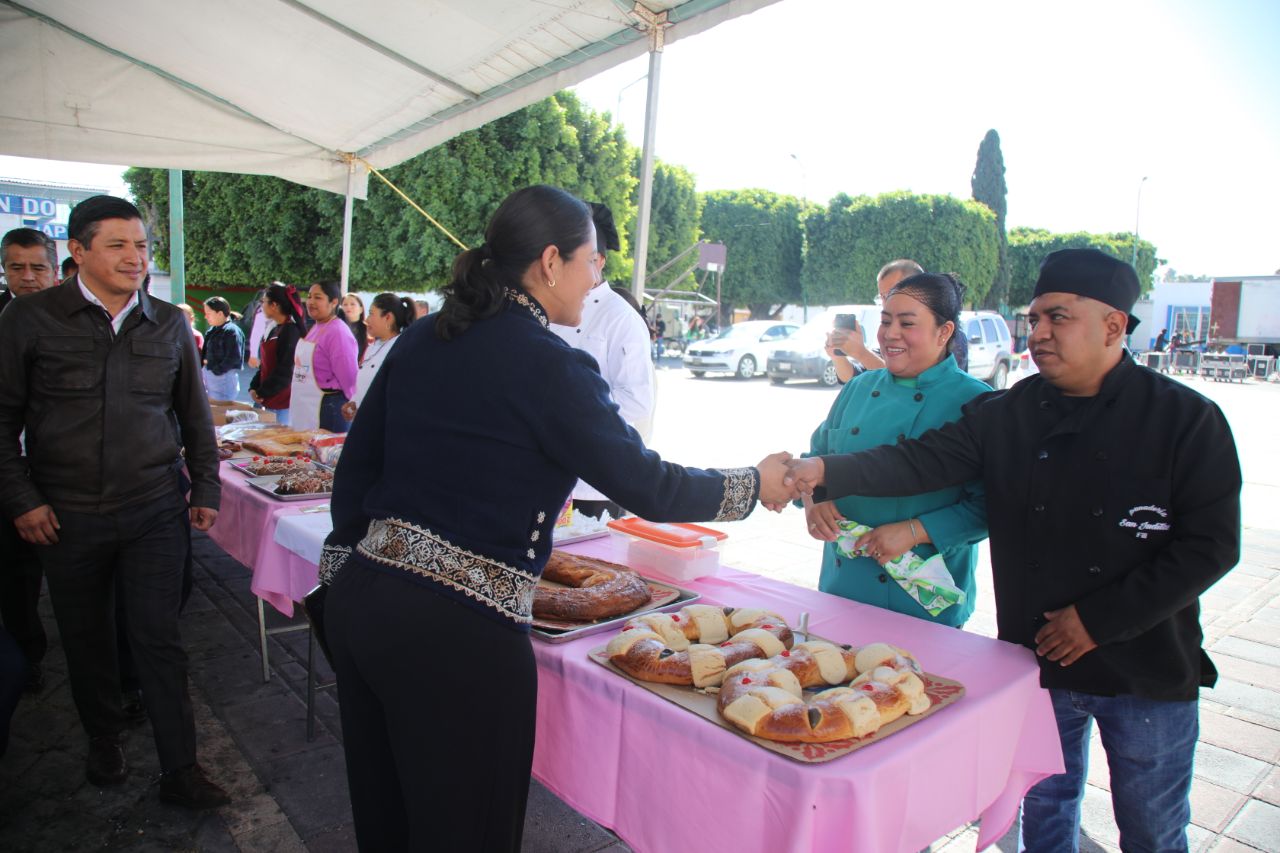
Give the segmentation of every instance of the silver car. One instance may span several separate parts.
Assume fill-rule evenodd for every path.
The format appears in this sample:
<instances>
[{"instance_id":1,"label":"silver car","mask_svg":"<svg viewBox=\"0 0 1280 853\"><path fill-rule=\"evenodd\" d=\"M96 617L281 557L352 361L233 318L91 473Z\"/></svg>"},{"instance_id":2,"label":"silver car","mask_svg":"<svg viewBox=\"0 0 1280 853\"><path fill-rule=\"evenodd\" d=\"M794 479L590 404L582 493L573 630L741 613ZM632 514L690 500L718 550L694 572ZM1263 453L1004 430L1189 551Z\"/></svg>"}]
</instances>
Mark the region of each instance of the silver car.
<instances>
[{"instance_id":1,"label":"silver car","mask_svg":"<svg viewBox=\"0 0 1280 853\"><path fill-rule=\"evenodd\" d=\"M714 338L690 344L684 353L683 364L697 378L711 372L732 373L742 379L749 379L764 371L769 351L773 345L789 337L798 327L793 324L770 321L746 321L729 326Z\"/></svg>"}]
</instances>

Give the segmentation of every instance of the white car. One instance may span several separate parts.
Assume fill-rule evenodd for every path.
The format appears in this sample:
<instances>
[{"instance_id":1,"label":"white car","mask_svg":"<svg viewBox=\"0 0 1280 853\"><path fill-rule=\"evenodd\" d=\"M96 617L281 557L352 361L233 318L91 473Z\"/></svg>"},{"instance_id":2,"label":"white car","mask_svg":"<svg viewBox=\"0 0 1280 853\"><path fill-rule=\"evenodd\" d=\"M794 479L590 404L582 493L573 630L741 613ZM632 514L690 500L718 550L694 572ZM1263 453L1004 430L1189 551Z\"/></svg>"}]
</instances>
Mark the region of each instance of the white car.
<instances>
[{"instance_id":1,"label":"white car","mask_svg":"<svg viewBox=\"0 0 1280 853\"><path fill-rule=\"evenodd\" d=\"M880 322L880 307L873 305L840 305L826 308L819 314L810 318L791 339L772 348L767 365L767 372L772 384L783 385L790 379L815 379L827 386L837 386L838 380L834 365L824 350L827 336L834 326L835 317L841 314L856 315L868 347L874 350L876 346L876 330Z\"/></svg>"},{"instance_id":2,"label":"white car","mask_svg":"<svg viewBox=\"0 0 1280 853\"><path fill-rule=\"evenodd\" d=\"M770 321L746 321L729 326L714 338L690 344L684 353L683 364L696 377L702 378L708 372L731 372L741 379L749 379L764 371L769 351L772 346L790 336L798 327L793 324Z\"/></svg>"}]
</instances>

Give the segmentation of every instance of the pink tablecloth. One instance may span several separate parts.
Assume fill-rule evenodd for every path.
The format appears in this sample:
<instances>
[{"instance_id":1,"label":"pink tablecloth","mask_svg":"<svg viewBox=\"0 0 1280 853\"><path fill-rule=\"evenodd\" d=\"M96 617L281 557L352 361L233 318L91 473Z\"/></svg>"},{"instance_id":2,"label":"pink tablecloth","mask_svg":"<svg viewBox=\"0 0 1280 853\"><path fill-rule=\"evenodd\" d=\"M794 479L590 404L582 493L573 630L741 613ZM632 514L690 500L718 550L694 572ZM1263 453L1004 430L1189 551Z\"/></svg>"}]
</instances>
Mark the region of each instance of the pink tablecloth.
<instances>
[{"instance_id":1,"label":"pink tablecloth","mask_svg":"<svg viewBox=\"0 0 1280 853\"><path fill-rule=\"evenodd\" d=\"M1038 686L1038 667L1027 649L727 568L715 577L687 583L709 603L767 607L792 620L807 610L812 633L854 644L885 640L913 651L928 671L963 682L967 694L958 702L882 742L825 764L803 765L768 752L607 671L587 658L587 651L608 641L606 634L559 645L533 642L539 669L538 722L533 774L574 808L611 829L638 851L877 851L917 851L981 815L980 848L998 840L1010 827L1023 793L1039 779L1064 769L1049 695ZM569 550L610 557L608 539L572 545Z\"/></svg>"},{"instance_id":2,"label":"pink tablecloth","mask_svg":"<svg viewBox=\"0 0 1280 853\"><path fill-rule=\"evenodd\" d=\"M328 496L313 501L281 502L249 486L245 475L223 462L221 469L223 489L219 515L209 534L218 545L253 572L251 590L259 597L287 616L293 616L293 602L298 602L316 584L317 566L276 543L275 528L281 518L327 502Z\"/></svg>"},{"instance_id":3,"label":"pink tablecloth","mask_svg":"<svg viewBox=\"0 0 1280 853\"><path fill-rule=\"evenodd\" d=\"M882 742L825 764L803 765L764 750L733 733L722 730L589 661L587 651L608 641L606 633L557 646L533 640L539 683L534 775L571 806L617 833L639 852L696 849L699 853L769 851L916 851L981 816L980 849L999 839L1011 825L1023 793L1041 778L1063 770L1060 746L1048 694L1038 686L1038 669L1030 650L727 568L717 576L684 584L715 604L766 607L791 620L807 610L813 634L857 644L882 640L912 650L928 671L963 682L967 693L960 701ZM274 541L279 518L299 510L250 491L234 471L224 478L224 508L213 531L215 540L254 570L253 591L286 614L316 582L316 564ZM615 559L609 538L568 546L567 550ZM323 538L322 525L307 525L292 537L297 550L314 554L316 542L302 548L305 536Z\"/></svg>"}]
</instances>

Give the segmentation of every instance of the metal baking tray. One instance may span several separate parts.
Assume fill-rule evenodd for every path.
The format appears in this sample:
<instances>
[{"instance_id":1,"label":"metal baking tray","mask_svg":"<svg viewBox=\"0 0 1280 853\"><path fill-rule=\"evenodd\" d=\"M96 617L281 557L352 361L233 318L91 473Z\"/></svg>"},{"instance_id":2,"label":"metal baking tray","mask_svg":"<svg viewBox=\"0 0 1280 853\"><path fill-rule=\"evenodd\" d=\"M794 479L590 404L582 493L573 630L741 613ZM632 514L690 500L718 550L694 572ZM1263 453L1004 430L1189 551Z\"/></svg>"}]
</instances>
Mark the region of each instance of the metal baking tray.
<instances>
[{"instance_id":1,"label":"metal baking tray","mask_svg":"<svg viewBox=\"0 0 1280 853\"><path fill-rule=\"evenodd\" d=\"M280 495L275 492L275 486L277 482L283 475L266 475L268 476L250 477L245 481L252 487L263 492L276 500L287 502L326 500L331 498L333 492L326 492L310 494L288 495Z\"/></svg>"},{"instance_id":2,"label":"metal baking tray","mask_svg":"<svg viewBox=\"0 0 1280 853\"><path fill-rule=\"evenodd\" d=\"M247 470L247 466L251 463L252 459L244 457L234 458L226 460L230 466L239 472L249 477L256 476ZM309 459L304 460L309 462L311 466L319 470L332 473L333 468L322 463ZM282 476L280 475L259 475L262 476Z\"/></svg>"},{"instance_id":3,"label":"metal baking tray","mask_svg":"<svg viewBox=\"0 0 1280 853\"><path fill-rule=\"evenodd\" d=\"M577 628L566 630L542 628L535 625L531 629L531 633L541 641L553 644L565 643L587 636L619 628L627 621L638 615L650 612L661 612L675 610L700 599L699 593L640 575L651 586L677 592L675 599L656 607L651 603L624 614L602 621L587 623Z\"/></svg>"}]
</instances>

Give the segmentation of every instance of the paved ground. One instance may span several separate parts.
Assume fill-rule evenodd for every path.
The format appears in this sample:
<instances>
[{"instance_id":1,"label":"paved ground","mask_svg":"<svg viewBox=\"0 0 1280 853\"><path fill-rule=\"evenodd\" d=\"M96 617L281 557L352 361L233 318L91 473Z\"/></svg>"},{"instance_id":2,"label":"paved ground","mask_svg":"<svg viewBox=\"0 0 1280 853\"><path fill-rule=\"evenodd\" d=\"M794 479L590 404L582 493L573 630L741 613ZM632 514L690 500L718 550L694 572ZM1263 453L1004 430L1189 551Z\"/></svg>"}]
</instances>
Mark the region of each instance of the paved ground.
<instances>
[{"instance_id":1,"label":"paved ground","mask_svg":"<svg viewBox=\"0 0 1280 853\"><path fill-rule=\"evenodd\" d=\"M154 783L158 769L148 727L136 729L127 747L133 770L126 785L101 791L83 780L85 742L73 709L56 631L46 663L48 682L43 694L23 699L14 722L11 750L0 762L0 849L7 851L97 850L340 851L353 849L335 698L330 690L319 693L316 740L305 740L305 633L281 634L271 637L272 679L263 684L257 655L254 599L248 589L249 573L201 535L196 541L196 587L184 619L202 759L212 776L234 794L232 806L198 816L158 803ZM1245 559L1203 598L1206 642L1223 676L1217 688L1203 694L1193 805L1192 850L1280 850L1280 520L1280 458L1270 453L1280 401L1280 386L1196 385L1220 403L1231 419L1245 464ZM679 461L700 464L749 464L773 449L799 449L834 397L830 390L716 380L693 381L679 370L663 371L656 448ZM794 511L778 516L762 513L730 526L723 561L809 587L816 582L818 544L807 537ZM535 783L531 794L525 850L564 853L627 849L614 836L575 813ZM1086 798L1082 850L1118 850L1108 799L1105 762L1097 749ZM970 630L994 634L994 615L987 574ZM963 826L931 848L953 853L974 849L976 830ZM1014 832L997 844L1002 852L1016 849ZM46 626L54 629L45 599Z\"/></svg>"}]
</instances>

